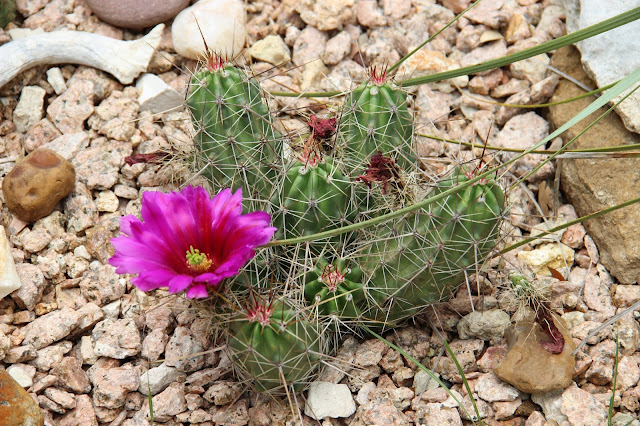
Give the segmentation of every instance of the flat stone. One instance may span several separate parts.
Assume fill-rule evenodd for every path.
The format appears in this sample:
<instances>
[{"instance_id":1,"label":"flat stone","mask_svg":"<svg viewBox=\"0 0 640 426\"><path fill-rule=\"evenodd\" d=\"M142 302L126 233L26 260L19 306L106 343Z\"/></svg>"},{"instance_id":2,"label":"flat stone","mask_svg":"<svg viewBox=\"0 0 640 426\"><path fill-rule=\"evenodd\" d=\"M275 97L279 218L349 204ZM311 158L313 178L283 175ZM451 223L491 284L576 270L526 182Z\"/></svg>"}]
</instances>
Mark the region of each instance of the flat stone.
<instances>
[{"instance_id":1,"label":"flat stone","mask_svg":"<svg viewBox=\"0 0 640 426\"><path fill-rule=\"evenodd\" d=\"M636 196L637 190L632 183L640 180L640 162L636 159L615 158L615 159L574 159L561 160L561 180L562 190L576 210L579 216L584 216L628 200ZM623 209L608 213L606 216L598 217L584 223L588 233L594 240L600 252L601 262L621 284L632 284L640 281L640 240L635 236L640 226L640 205L634 204ZM640 143L640 136L626 130L617 116L609 114L580 136L570 148L575 149L599 148L608 146ZM588 86L593 87L593 83L588 79L581 66L578 52L574 49L562 48L553 55L551 65L570 75ZM569 103L550 107L548 117L554 128L560 127L593 101L586 98ZM581 95L585 92L570 82L563 80L559 84L550 102L556 102ZM606 111L606 107L601 109L566 131L562 138L567 141L584 131L587 125L595 120Z\"/></svg>"},{"instance_id":2,"label":"flat stone","mask_svg":"<svg viewBox=\"0 0 640 426\"><path fill-rule=\"evenodd\" d=\"M36 370L34 366L23 364L13 364L7 368L7 371L11 376L18 384L24 388L30 388L33 384L33 379L35 375Z\"/></svg>"},{"instance_id":3,"label":"flat stone","mask_svg":"<svg viewBox=\"0 0 640 426\"><path fill-rule=\"evenodd\" d=\"M636 21L602 34L579 42L576 45L581 54L581 60L585 70L596 83L598 87L603 87L624 78L640 66L640 58L635 53L635 41L640 35L640 22ZM565 0L564 5L566 12L567 33L571 33L625 12L640 5L640 1L634 0L612 2L605 0ZM637 106L640 101L640 94L636 91L630 95L627 99L616 107L616 111L622 119L626 128L633 132L640 133L640 117ZM620 96L610 102L612 105L620 100Z\"/></svg>"},{"instance_id":4,"label":"flat stone","mask_svg":"<svg viewBox=\"0 0 640 426\"><path fill-rule=\"evenodd\" d=\"M66 83L61 71L59 67L53 67L48 69L46 73L48 82L52 87L58 96L68 89L67 88Z\"/></svg>"},{"instance_id":5,"label":"flat stone","mask_svg":"<svg viewBox=\"0 0 640 426\"><path fill-rule=\"evenodd\" d=\"M324 382L315 382L311 384L305 405L305 414L310 417L316 420L320 420L329 417L329 418L348 417L355 413L356 407L352 394L347 385Z\"/></svg>"},{"instance_id":6,"label":"flat stone","mask_svg":"<svg viewBox=\"0 0 640 426\"><path fill-rule=\"evenodd\" d=\"M564 389L571 383L576 358L570 353L576 348L563 320L554 315L555 324L564 336L565 344L563 352L559 354L552 354L540 345L540 341L548 341L548 337L542 331L539 325L528 322L522 322L507 333L507 338L509 345L509 350L502 363L493 370L497 377L523 392L535 394Z\"/></svg>"}]
</instances>

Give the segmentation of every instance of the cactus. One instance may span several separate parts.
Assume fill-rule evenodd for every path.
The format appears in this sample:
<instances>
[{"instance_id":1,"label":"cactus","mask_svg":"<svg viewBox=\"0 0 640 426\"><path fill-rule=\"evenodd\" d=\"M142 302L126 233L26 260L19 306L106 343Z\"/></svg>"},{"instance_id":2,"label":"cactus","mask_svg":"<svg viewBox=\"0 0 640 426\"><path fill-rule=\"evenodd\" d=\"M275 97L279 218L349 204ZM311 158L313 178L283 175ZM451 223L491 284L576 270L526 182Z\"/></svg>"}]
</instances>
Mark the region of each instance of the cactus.
<instances>
[{"instance_id":1,"label":"cactus","mask_svg":"<svg viewBox=\"0 0 640 426\"><path fill-rule=\"evenodd\" d=\"M294 389L299 390L312 379L322 353L321 334L318 326L302 316L300 312L282 300L271 305L259 302L249 310L247 315L232 322L230 326L231 334L228 345L230 356L241 375L254 383L258 391L275 394L281 392L284 386L294 385Z\"/></svg>"},{"instance_id":2,"label":"cactus","mask_svg":"<svg viewBox=\"0 0 640 426\"><path fill-rule=\"evenodd\" d=\"M364 294L362 290L362 273L358 267L348 268L344 259L329 264L324 258L320 258L312 271L307 274L303 292L306 300L311 305L317 305L318 314L325 317L335 315L343 319L356 319L360 317L360 306L364 300Z\"/></svg>"},{"instance_id":3,"label":"cactus","mask_svg":"<svg viewBox=\"0 0 640 426\"><path fill-rule=\"evenodd\" d=\"M215 189L229 187L236 188L241 186L245 187L245 197L250 197L256 200L269 200L273 183L279 175L282 167L282 137L275 129L267 106L263 100L260 88L256 80L247 76L239 69L230 65L226 65L220 57L211 56L205 68L193 75L187 103L199 128L195 138L196 158L196 170L203 169L203 175L213 183ZM264 208L264 204L258 203L257 208Z\"/></svg>"},{"instance_id":4,"label":"cactus","mask_svg":"<svg viewBox=\"0 0 640 426\"><path fill-rule=\"evenodd\" d=\"M349 224L354 220L356 212L352 204L352 186L329 157L319 161L314 155L301 161L297 161L289 168L279 191L272 200L272 204L277 208L274 224L278 229L276 238L290 238L317 233L329 229Z\"/></svg>"},{"instance_id":5,"label":"cactus","mask_svg":"<svg viewBox=\"0 0 640 426\"><path fill-rule=\"evenodd\" d=\"M504 206L504 195L501 188L494 180L488 179L476 183L435 202L428 209L409 214L402 218L385 224L377 229L375 240L369 244L364 256L363 271L369 278L365 288L373 305L367 313L368 318L386 322L392 325L415 314L424 306L450 297L465 277L465 272L472 266L482 262L497 241L499 226ZM473 173L458 169L451 178L440 182L428 196L436 196L469 180Z\"/></svg>"},{"instance_id":6,"label":"cactus","mask_svg":"<svg viewBox=\"0 0 640 426\"><path fill-rule=\"evenodd\" d=\"M0 28L4 28L11 22L15 19L15 11L16 9L15 0L4 0L0 2Z\"/></svg>"},{"instance_id":7,"label":"cactus","mask_svg":"<svg viewBox=\"0 0 640 426\"><path fill-rule=\"evenodd\" d=\"M361 174L366 167L373 155L380 154L386 156L391 156L397 165L405 171L414 170L416 157L413 151L412 143L413 129L413 119L407 108L407 94L388 82L385 71L379 72L374 67L369 70L370 79L362 84L348 95L340 125L340 131L343 142L344 160L347 168L357 174Z\"/></svg>"}]
</instances>

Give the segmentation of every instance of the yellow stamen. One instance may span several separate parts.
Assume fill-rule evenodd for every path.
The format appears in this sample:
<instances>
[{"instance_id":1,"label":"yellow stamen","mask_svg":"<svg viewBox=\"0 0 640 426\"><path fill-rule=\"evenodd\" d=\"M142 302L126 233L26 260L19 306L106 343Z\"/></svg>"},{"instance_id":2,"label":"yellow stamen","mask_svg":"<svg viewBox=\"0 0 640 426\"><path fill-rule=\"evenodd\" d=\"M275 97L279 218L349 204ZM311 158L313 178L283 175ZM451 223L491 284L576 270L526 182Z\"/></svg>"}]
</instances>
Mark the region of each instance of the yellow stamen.
<instances>
[{"instance_id":1,"label":"yellow stamen","mask_svg":"<svg viewBox=\"0 0 640 426\"><path fill-rule=\"evenodd\" d=\"M213 263L206 253L201 253L198 249L194 249L192 245L186 253L187 266L192 270L196 272L205 272L209 270L213 264Z\"/></svg>"}]
</instances>

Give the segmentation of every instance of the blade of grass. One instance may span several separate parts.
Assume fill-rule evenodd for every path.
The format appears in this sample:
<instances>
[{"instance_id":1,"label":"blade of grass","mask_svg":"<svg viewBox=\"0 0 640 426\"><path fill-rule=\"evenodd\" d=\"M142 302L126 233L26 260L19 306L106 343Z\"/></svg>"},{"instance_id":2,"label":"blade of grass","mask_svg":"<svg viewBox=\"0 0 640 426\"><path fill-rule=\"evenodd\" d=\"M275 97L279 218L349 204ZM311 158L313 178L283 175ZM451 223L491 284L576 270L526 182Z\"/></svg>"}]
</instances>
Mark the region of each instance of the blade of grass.
<instances>
[{"instance_id":1,"label":"blade of grass","mask_svg":"<svg viewBox=\"0 0 640 426\"><path fill-rule=\"evenodd\" d=\"M474 65L460 68L453 70L405 80L397 83L404 87L407 87L444 80L464 75L472 74L500 67L554 50L575 43L640 19L640 6L626 12L580 30L530 48L499 58ZM341 92L317 92L309 93L279 92L269 92L272 96L291 97L330 97L337 96Z\"/></svg>"},{"instance_id":2,"label":"blade of grass","mask_svg":"<svg viewBox=\"0 0 640 426\"><path fill-rule=\"evenodd\" d=\"M608 410L607 424L610 426L612 425L613 411L614 402L615 398L617 381L618 373L619 351L619 334L620 333L616 332L616 346L614 362L613 370L613 374L612 393Z\"/></svg>"},{"instance_id":3,"label":"blade of grass","mask_svg":"<svg viewBox=\"0 0 640 426\"><path fill-rule=\"evenodd\" d=\"M448 394L460 407L468 418L472 419L473 418L468 412L462 403L440 379L438 376L412 356L380 335L371 330L365 324L361 327L370 334L384 343L392 349L397 351L408 359L426 373L442 387ZM457 362L454 357L455 362L459 366ZM472 420L475 425L477 423ZM474 408L475 406L475 400L474 402Z\"/></svg>"},{"instance_id":4,"label":"blade of grass","mask_svg":"<svg viewBox=\"0 0 640 426\"><path fill-rule=\"evenodd\" d=\"M481 416L474 397L473 396L471 389L462 368L450 347L447 341L443 338L444 345L448 354L452 359L455 364L459 374L460 374L464 385L471 402L474 408L478 421L482 424Z\"/></svg>"},{"instance_id":5,"label":"blade of grass","mask_svg":"<svg viewBox=\"0 0 640 426\"><path fill-rule=\"evenodd\" d=\"M399 83L404 87L408 87L426 83L438 81L480 72L504 66L519 61L569 45L594 36L618 27L634 21L640 18L640 6L626 12L596 24L575 32L524 50L499 58L478 64L444 72L405 80Z\"/></svg>"},{"instance_id":6,"label":"blade of grass","mask_svg":"<svg viewBox=\"0 0 640 426\"><path fill-rule=\"evenodd\" d=\"M500 165L483 172L466 182L439 194L428 198L418 203L397 210L393 212L357 223L311 235L288 239L273 241L261 247L269 247L302 243L332 237L343 233L357 230L393 219L425 207L434 202L459 191L495 173L500 169L513 163L519 159L544 145L549 141L554 139L572 126L586 118L633 85L640 81L640 67L639 67L572 118L545 138L525 151Z\"/></svg>"}]
</instances>

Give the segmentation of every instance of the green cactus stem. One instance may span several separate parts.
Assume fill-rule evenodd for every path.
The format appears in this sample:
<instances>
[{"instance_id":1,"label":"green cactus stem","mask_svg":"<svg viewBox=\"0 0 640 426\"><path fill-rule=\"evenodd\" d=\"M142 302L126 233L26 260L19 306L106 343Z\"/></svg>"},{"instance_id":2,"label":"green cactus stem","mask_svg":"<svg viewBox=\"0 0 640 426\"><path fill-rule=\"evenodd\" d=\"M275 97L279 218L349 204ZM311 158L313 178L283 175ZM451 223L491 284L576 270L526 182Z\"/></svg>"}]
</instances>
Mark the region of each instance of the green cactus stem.
<instances>
[{"instance_id":1,"label":"green cactus stem","mask_svg":"<svg viewBox=\"0 0 640 426\"><path fill-rule=\"evenodd\" d=\"M231 358L242 377L255 384L257 391L275 394L284 393L284 386L292 386L297 390L301 390L312 378L322 354L321 334L320 329L292 307L283 301L278 301L272 304L259 303L249 309L247 315L232 322L230 328L231 334L228 345Z\"/></svg>"}]
</instances>

